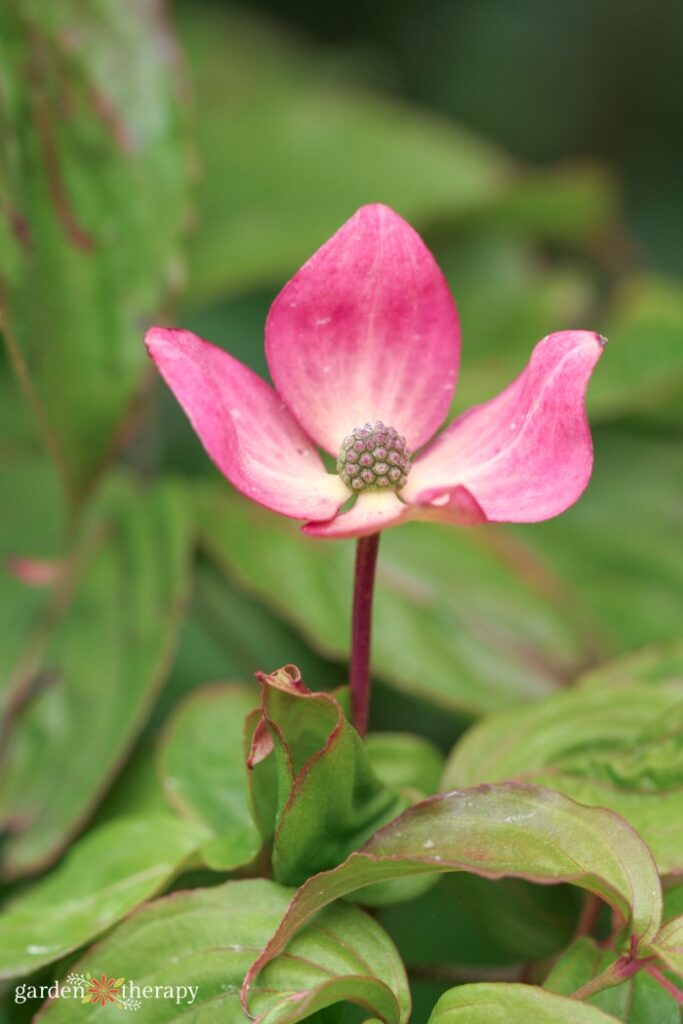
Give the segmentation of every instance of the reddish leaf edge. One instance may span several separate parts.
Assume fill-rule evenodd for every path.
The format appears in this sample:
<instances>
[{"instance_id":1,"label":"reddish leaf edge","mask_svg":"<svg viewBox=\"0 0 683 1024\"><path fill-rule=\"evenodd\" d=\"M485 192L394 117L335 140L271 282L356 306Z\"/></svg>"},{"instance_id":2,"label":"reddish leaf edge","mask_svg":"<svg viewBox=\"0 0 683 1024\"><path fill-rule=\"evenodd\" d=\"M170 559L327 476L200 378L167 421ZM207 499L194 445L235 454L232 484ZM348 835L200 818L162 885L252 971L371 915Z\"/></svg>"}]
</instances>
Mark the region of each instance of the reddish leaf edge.
<instances>
[{"instance_id":1,"label":"reddish leaf edge","mask_svg":"<svg viewBox=\"0 0 683 1024\"><path fill-rule=\"evenodd\" d=\"M321 880L333 875L343 867L353 862L363 861L369 864L377 864L383 861L400 861L408 858L397 855L377 857L365 851L385 832L394 828L400 822L408 820L426 806L452 797L490 792L524 792L532 794L552 794L553 798L561 797L568 805L585 806L548 788L515 782L493 784L484 784L466 789L437 794L409 808L391 822L384 826L359 850L354 852L339 866L311 877L296 892L274 934L247 972L241 989L240 1000L244 1011L251 1019L255 1019L248 1009L249 993L258 974L278 955L283 951L292 936L326 906L350 892L360 890L377 879L371 879L356 886L349 886L315 904L312 910L304 910L303 916L292 926L291 919L301 904L305 902L312 890L319 887ZM521 878L540 885L575 884L585 876L582 871L549 879L518 871L492 872L466 865L454 860L438 860L434 857L415 858L415 870L406 871L405 876L426 873L446 873L450 871L464 871L493 880L509 877ZM594 808L618 821L623 828L637 836L635 830L617 813L605 808ZM643 936L631 935L631 957L635 957ZM621 908L604 894L595 893L621 915ZM645 843L641 840L644 853L649 855L656 872L654 859ZM654 939L648 935L646 949ZM644 967L651 958L646 956L643 963ZM662 923L657 920L656 934ZM587 885L582 885L589 891L595 891Z\"/></svg>"}]
</instances>

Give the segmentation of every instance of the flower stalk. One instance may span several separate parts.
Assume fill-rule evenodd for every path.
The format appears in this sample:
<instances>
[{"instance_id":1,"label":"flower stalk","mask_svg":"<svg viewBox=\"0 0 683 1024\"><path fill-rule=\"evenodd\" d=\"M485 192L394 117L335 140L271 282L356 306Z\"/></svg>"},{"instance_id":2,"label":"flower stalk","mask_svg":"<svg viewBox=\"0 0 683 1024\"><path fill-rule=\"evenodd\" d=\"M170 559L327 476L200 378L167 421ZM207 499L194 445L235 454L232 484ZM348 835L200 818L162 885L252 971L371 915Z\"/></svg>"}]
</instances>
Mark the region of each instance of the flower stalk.
<instances>
[{"instance_id":1,"label":"flower stalk","mask_svg":"<svg viewBox=\"0 0 683 1024\"><path fill-rule=\"evenodd\" d=\"M370 667L373 599L380 534L379 532L358 539L356 551L354 590L353 597L350 666L350 682L352 713L352 723L360 735L364 736L367 731L370 705L371 683Z\"/></svg>"}]
</instances>

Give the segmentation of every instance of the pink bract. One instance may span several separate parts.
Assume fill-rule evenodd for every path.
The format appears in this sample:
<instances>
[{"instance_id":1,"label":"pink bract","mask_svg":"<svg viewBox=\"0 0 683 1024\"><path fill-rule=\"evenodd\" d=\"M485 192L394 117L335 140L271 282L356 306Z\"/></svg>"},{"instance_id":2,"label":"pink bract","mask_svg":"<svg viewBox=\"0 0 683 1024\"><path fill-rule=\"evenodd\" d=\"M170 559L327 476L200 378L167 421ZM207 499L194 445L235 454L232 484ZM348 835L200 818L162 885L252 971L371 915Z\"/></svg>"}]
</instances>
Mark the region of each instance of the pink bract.
<instances>
[{"instance_id":1,"label":"pink bract","mask_svg":"<svg viewBox=\"0 0 683 1024\"><path fill-rule=\"evenodd\" d=\"M430 519L466 525L481 522L533 522L556 516L574 503L586 487L592 470L592 443L585 411L585 393L590 375L604 348L604 339L589 331L564 331L546 336L535 348L527 367L501 394L457 417L440 435L432 437L446 417L454 393L460 357L460 331L456 309L444 277L418 234L388 206L374 205L362 207L294 276L273 303L266 323L266 354L275 389L223 350L184 330L152 328L145 338L151 356L189 418L211 459L238 490L271 510L306 522L304 532L318 537L341 538L365 535L409 519ZM362 490L355 497L337 474L327 472L316 445L336 456L353 429L380 422L397 429L414 453L406 485L399 490Z\"/></svg>"}]
</instances>

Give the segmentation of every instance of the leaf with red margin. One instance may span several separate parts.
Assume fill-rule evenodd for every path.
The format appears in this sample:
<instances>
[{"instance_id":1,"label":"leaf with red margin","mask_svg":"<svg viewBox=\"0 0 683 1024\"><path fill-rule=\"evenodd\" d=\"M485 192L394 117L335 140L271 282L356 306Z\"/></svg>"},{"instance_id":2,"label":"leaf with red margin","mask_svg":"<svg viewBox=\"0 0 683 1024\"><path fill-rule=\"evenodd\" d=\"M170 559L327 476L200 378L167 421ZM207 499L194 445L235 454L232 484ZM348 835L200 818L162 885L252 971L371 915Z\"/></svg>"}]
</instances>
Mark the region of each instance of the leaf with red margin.
<instances>
[{"instance_id":1,"label":"leaf with red margin","mask_svg":"<svg viewBox=\"0 0 683 1024\"><path fill-rule=\"evenodd\" d=\"M526 1024L616 1024L618 1019L594 1007L578 1001L549 993L537 987L523 984L483 983L460 986L450 990L440 998L427 1024L496 1024L503 1020L517 1021Z\"/></svg>"},{"instance_id":2,"label":"leaf with red margin","mask_svg":"<svg viewBox=\"0 0 683 1024\"><path fill-rule=\"evenodd\" d=\"M683 977L683 914L667 922L661 929L655 941L651 945L652 950L657 953L666 966Z\"/></svg>"},{"instance_id":3,"label":"leaf with red margin","mask_svg":"<svg viewBox=\"0 0 683 1024\"><path fill-rule=\"evenodd\" d=\"M651 852L629 825L614 812L583 806L549 789L515 784L503 784L458 791L433 797L414 806L377 833L359 852L354 853L339 867L309 879L298 891L276 933L252 966L243 985L244 1002L258 973L284 948L292 936L324 906L373 883L424 873L468 871L490 878L521 877L543 884L570 882L603 898L624 918L629 934L636 937L635 947L652 942L659 931L662 911L661 885Z\"/></svg>"},{"instance_id":4,"label":"leaf with red margin","mask_svg":"<svg viewBox=\"0 0 683 1024\"><path fill-rule=\"evenodd\" d=\"M15 232L0 230L0 273L5 341L25 396L71 497L83 498L99 469L122 440L122 424L148 366L140 333L178 283L182 237L186 230L191 170L186 131L186 99L177 47L161 4L102 0L92 5L73 0L41 5L21 0L0 6L0 63L4 71L0 102L0 133L12 146L0 169L3 218L12 222Z\"/></svg>"},{"instance_id":5,"label":"leaf with red margin","mask_svg":"<svg viewBox=\"0 0 683 1024\"><path fill-rule=\"evenodd\" d=\"M280 920L294 892L265 879L250 879L208 888L173 893L140 908L69 968L77 973L123 977L140 986L197 986L196 999L191 1003L162 998L143 1001L142 1018L160 1024L225 1021L234 1024L250 1024L239 1003L239 987L250 962ZM263 976L263 986L254 992L254 1012L260 1024L294 1024L327 1007L344 1000L361 1005L369 1016L379 1017L384 1024L406 1024L412 1005L404 967L392 941L377 922L358 908L341 905L324 910L316 922L301 931L283 956L272 963ZM35 1019L44 1024L73 1024L75 1016L85 1024L120 1018L119 1008L80 1007L76 1016L71 999L59 998L45 1005ZM342 1013L326 1019L340 1020Z\"/></svg>"},{"instance_id":6,"label":"leaf with red margin","mask_svg":"<svg viewBox=\"0 0 683 1024\"><path fill-rule=\"evenodd\" d=\"M650 847L662 875L683 870L683 676L657 681L603 685L599 681L587 682L529 706L500 712L476 724L459 740L448 760L441 784L444 789L507 781L522 781L552 788L581 803L611 809L626 819Z\"/></svg>"},{"instance_id":7,"label":"leaf with red margin","mask_svg":"<svg viewBox=\"0 0 683 1024\"><path fill-rule=\"evenodd\" d=\"M261 674L263 719L273 743L277 780L277 806L272 859L275 878L285 884L299 884L316 872L335 866L406 806L406 800L385 786L374 773L361 738L348 722L338 701L331 694L311 692L302 682L297 668L287 666L273 674ZM257 742L250 758L251 765L264 754L263 732L257 728L254 734Z\"/></svg>"},{"instance_id":8,"label":"leaf with red margin","mask_svg":"<svg viewBox=\"0 0 683 1024\"><path fill-rule=\"evenodd\" d=\"M618 984L604 989L587 998L587 1002L629 1024L680 1024L680 1012L674 997L643 969ZM583 936L567 948L555 963L543 986L547 990L556 994L568 996L608 969L616 962L618 954L614 950L602 947L591 937Z\"/></svg>"}]
</instances>

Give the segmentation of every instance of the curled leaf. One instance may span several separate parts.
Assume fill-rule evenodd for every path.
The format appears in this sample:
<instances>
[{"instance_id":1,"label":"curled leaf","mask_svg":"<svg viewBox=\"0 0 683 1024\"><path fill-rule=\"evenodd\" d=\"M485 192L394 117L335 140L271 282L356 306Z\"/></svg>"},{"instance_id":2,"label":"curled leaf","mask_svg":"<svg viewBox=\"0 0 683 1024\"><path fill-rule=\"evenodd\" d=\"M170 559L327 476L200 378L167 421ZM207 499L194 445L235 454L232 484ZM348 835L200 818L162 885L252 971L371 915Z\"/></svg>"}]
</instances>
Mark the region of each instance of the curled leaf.
<instances>
[{"instance_id":1,"label":"curled leaf","mask_svg":"<svg viewBox=\"0 0 683 1024\"><path fill-rule=\"evenodd\" d=\"M634 949L655 939L660 925L662 909L661 885L650 850L624 820L610 811L582 806L553 791L533 786L504 784L459 791L433 797L408 809L336 868L313 877L300 888L277 931L249 971L242 990L244 1003L257 975L286 946L291 937L325 905L374 883L424 873L467 871L490 878L521 877L542 884L570 882L603 898L624 918L629 934L634 936Z\"/></svg>"}]
</instances>

